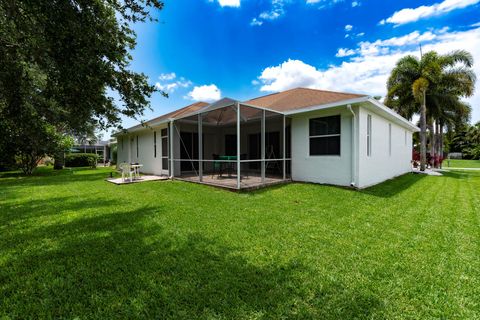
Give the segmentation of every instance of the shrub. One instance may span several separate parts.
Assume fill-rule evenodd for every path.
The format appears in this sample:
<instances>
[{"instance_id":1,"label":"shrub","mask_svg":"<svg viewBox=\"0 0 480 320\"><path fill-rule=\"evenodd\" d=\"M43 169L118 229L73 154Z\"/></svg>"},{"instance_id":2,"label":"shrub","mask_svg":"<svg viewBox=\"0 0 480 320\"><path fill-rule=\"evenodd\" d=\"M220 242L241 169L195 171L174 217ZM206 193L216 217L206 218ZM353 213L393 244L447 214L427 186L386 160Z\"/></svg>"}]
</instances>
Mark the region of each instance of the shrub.
<instances>
[{"instance_id":1,"label":"shrub","mask_svg":"<svg viewBox=\"0 0 480 320\"><path fill-rule=\"evenodd\" d=\"M94 168L96 168L98 158L97 154L89 153L70 153L72 154L67 154L65 157L65 166L68 167L84 167L88 166Z\"/></svg>"}]
</instances>

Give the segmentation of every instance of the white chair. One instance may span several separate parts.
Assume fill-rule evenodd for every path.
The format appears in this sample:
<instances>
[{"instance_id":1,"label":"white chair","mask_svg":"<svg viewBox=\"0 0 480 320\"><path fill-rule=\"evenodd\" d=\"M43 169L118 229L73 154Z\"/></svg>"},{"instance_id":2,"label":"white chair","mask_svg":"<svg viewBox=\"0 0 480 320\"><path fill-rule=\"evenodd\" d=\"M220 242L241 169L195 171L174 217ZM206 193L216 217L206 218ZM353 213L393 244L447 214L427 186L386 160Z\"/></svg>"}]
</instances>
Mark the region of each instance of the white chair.
<instances>
[{"instance_id":1,"label":"white chair","mask_svg":"<svg viewBox=\"0 0 480 320\"><path fill-rule=\"evenodd\" d=\"M133 176L134 172L131 167L132 166L127 163L122 163L120 166L122 173L122 182L125 182L127 176L128 177L129 177L131 183L133 180Z\"/></svg>"}]
</instances>

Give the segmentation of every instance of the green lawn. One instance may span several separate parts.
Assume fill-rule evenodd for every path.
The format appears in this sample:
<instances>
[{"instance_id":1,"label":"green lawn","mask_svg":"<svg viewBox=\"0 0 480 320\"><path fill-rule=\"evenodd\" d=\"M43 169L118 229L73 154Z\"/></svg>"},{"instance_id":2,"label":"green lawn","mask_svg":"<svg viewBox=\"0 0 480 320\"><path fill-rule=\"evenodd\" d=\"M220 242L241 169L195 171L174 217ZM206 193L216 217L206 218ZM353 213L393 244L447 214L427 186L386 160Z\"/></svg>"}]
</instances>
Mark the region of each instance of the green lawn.
<instances>
[{"instance_id":1,"label":"green lawn","mask_svg":"<svg viewBox=\"0 0 480 320\"><path fill-rule=\"evenodd\" d=\"M480 168L480 160L468 160L450 159L452 160L445 159L442 164L444 168L452 167L457 168Z\"/></svg>"},{"instance_id":2,"label":"green lawn","mask_svg":"<svg viewBox=\"0 0 480 320\"><path fill-rule=\"evenodd\" d=\"M356 191L335 187L294 183L247 193L236 193L206 186L177 181L167 181L117 186L104 181L110 169L54 172L42 168L37 175L27 178L11 173L0 178L0 318L31 318L106 319L110 318L235 319L469 319L480 318L480 172L451 172L441 177L410 174L363 191Z\"/></svg>"}]
</instances>

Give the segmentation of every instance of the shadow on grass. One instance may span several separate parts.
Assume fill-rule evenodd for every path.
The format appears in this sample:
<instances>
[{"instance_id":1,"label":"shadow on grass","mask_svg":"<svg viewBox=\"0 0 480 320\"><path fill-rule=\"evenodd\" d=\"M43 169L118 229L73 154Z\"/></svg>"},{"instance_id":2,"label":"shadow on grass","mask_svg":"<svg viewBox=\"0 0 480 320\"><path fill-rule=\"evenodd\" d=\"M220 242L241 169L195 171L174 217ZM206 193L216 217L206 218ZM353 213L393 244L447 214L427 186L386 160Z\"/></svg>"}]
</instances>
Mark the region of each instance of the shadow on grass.
<instances>
[{"instance_id":1,"label":"shadow on grass","mask_svg":"<svg viewBox=\"0 0 480 320\"><path fill-rule=\"evenodd\" d=\"M162 226L155 223L154 216L163 214L166 209L159 206L74 219L66 223L59 223L37 228L14 230L0 236L0 250L8 249L9 253L0 262L0 311L0 315L40 318L158 318L183 319L216 318L234 319L239 318L346 318L367 317L375 310L382 307L381 302L373 295L363 295L349 286L333 282L316 288L313 292L304 288L305 275L313 272L298 262L274 263L257 265L248 260L237 250L197 233L166 232Z\"/></svg>"},{"instance_id":2,"label":"shadow on grass","mask_svg":"<svg viewBox=\"0 0 480 320\"><path fill-rule=\"evenodd\" d=\"M73 182L84 181L90 181L106 179L110 176L110 172L114 172L114 169L103 169L79 168L71 169L55 170L44 168L30 176L26 176L20 172L10 172L0 175L0 186L3 188L23 186L47 186L68 184Z\"/></svg>"},{"instance_id":3,"label":"shadow on grass","mask_svg":"<svg viewBox=\"0 0 480 320\"><path fill-rule=\"evenodd\" d=\"M425 175L421 174L408 173L401 176L385 181L381 183L368 188L359 190L360 193L371 195L384 198L388 198L393 197L399 194L408 189L418 182L426 177Z\"/></svg>"},{"instance_id":4,"label":"shadow on grass","mask_svg":"<svg viewBox=\"0 0 480 320\"><path fill-rule=\"evenodd\" d=\"M50 177L55 176L70 175L74 172L82 172L98 170L107 170L103 168L93 169L89 167L65 168L61 170L54 170L53 167L43 166L39 166L41 167L37 167L31 175L26 175L21 171L19 170L3 172L0 172L0 178L20 178L43 177L47 176Z\"/></svg>"},{"instance_id":5,"label":"shadow on grass","mask_svg":"<svg viewBox=\"0 0 480 320\"><path fill-rule=\"evenodd\" d=\"M323 184L318 184L306 182L291 182L296 183L307 184L321 188L336 188L353 192L358 192L379 197L386 198L392 197L406 190L419 181L426 177L424 174L418 174L408 173L403 175L383 182L368 188L359 190L348 187ZM287 187L288 183L268 186L252 191L240 191L243 193L255 195L256 194L265 194L275 190Z\"/></svg>"},{"instance_id":6,"label":"shadow on grass","mask_svg":"<svg viewBox=\"0 0 480 320\"><path fill-rule=\"evenodd\" d=\"M470 176L475 175L475 172L471 172L458 170L456 171L442 171L442 175L446 177L456 179L460 179L465 180L463 179L468 179ZM480 175L480 171L478 174Z\"/></svg>"},{"instance_id":7,"label":"shadow on grass","mask_svg":"<svg viewBox=\"0 0 480 320\"><path fill-rule=\"evenodd\" d=\"M88 200L74 196L65 196L53 198L30 200L19 203L15 202L2 204L2 213L0 216L0 224L13 224L18 221L22 220L33 219L41 217L54 216L61 216L63 213L68 211L81 212L86 209L90 209L111 208L119 203L116 199L107 200L99 198L91 199Z\"/></svg>"}]
</instances>

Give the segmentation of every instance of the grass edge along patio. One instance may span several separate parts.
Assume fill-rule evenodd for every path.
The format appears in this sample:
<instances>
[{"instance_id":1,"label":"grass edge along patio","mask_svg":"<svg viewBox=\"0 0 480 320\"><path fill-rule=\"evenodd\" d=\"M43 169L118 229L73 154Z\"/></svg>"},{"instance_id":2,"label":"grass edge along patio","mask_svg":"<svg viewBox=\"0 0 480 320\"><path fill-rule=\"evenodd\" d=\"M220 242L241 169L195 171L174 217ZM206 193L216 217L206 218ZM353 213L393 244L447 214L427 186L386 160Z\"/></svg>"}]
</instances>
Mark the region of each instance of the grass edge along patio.
<instances>
[{"instance_id":1,"label":"grass edge along patio","mask_svg":"<svg viewBox=\"0 0 480 320\"><path fill-rule=\"evenodd\" d=\"M213 103L197 102L177 110L115 134L118 142L118 162L142 163L142 173L167 175L171 178L215 185L235 189L252 188L292 180L364 188L411 171L412 134L420 129L375 99L365 95L301 88L297 88L256 98L241 102L227 97Z\"/></svg>"}]
</instances>

